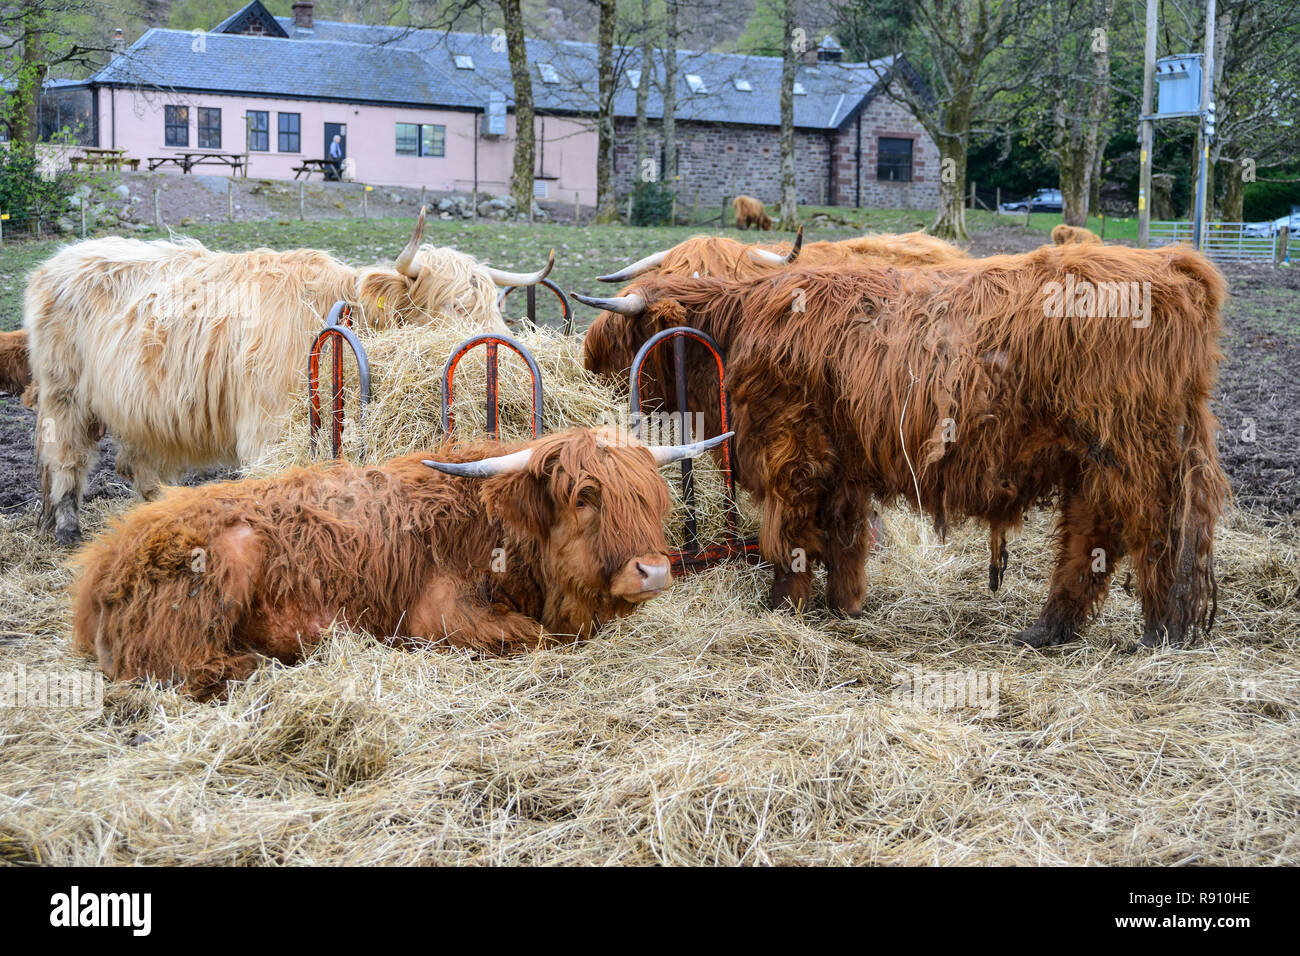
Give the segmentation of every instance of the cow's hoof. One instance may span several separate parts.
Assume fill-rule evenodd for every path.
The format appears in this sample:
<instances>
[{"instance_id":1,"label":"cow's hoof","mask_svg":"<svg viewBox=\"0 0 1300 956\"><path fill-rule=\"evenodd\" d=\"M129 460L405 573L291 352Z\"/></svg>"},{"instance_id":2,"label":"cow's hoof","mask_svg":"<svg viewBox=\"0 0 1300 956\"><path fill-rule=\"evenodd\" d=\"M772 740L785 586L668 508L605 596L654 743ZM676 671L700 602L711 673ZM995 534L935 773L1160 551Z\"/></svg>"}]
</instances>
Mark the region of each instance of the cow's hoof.
<instances>
[{"instance_id":1,"label":"cow's hoof","mask_svg":"<svg viewBox=\"0 0 1300 956\"><path fill-rule=\"evenodd\" d=\"M1169 647L1181 647L1184 642L1181 638L1170 635L1165 628L1149 628L1144 631L1143 636L1138 645L1146 648Z\"/></svg>"},{"instance_id":2,"label":"cow's hoof","mask_svg":"<svg viewBox=\"0 0 1300 956\"><path fill-rule=\"evenodd\" d=\"M841 618L853 620L862 618L866 616L866 612L861 608L852 609L833 606L829 606L828 610L834 615Z\"/></svg>"},{"instance_id":3,"label":"cow's hoof","mask_svg":"<svg viewBox=\"0 0 1300 956\"><path fill-rule=\"evenodd\" d=\"M57 544L64 547L72 547L80 544L82 540L82 536L79 528L74 527L72 528L59 528L55 530L54 537Z\"/></svg>"},{"instance_id":4,"label":"cow's hoof","mask_svg":"<svg viewBox=\"0 0 1300 956\"><path fill-rule=\"evenodd\" d=\"M1013 642L1036 648L1058 645L1074 640L1078 637L1077 633L1067 628L1055 627L1040 621L1023 630L1012 637Z\"/></svg>"}]
</instances>

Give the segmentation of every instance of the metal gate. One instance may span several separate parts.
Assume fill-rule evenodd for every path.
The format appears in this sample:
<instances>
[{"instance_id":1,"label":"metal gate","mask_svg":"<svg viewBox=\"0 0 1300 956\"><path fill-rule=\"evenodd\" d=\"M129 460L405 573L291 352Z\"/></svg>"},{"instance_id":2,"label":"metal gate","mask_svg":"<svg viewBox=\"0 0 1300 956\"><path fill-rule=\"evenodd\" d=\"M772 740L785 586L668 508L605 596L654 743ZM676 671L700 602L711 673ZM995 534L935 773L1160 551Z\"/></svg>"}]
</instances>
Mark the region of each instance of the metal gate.
<instances>
[{"instance_id":1,"label":"metal gate","mask_svg":"<svg viewBox=\"0 0 1300 956\"><path fill-rule=\"evenodd\" d=\"M1269 223L1209 222L1205 224L1205 233L1201 251L1214 261L1248 261L1272 263L1275 259L1279 238L1269 234ZM1154 247L1183 242L1192 243L1194 235L1191 222L1173 221L1152 221L1150 225L1150 245Z\"/></svg>"}]
</instances>

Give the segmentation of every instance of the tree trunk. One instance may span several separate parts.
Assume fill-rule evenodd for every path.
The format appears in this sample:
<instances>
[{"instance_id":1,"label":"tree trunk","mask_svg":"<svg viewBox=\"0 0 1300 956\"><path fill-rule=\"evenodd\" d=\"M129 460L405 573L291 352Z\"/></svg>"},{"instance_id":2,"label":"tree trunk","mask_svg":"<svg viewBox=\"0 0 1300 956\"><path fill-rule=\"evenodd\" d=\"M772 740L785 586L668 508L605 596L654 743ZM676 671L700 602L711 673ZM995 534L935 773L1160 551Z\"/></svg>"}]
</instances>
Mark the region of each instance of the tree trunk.
<instances>
[{"instance_id":1,"label":"tree trunk","mask_svg":"<svg viewBox=\"0 0 1300 956\"><path fill-rule=\"evenodd\" d=\"M662 128L663 138L663 166L660 177L671 189L676 189L678 175L675 112L676 108L678 67L677 56L679 39L678 0L666 0L665 46L663 51L665 72L664 79Z\"/></svg>"},{"instance_id":2,"label":"tree trunk","mask_svg":"<svg viewBox=\"0 0 1300 956\"><path fill-rule=\"evenodd\" d=\"M521 11L521 0L500 0L504 20L515 102L516 132L511 192L520 212L527 214L531 207L534 186L535 152L534 112L531 76L528 65L523 17Z\"/></svg>"},{"instance_id":3,"label":"tree trunk","mask_svg":"<svg viewBox=\"0 0 1300 956\"><path fill-rule=\"evenodd\" d=\"M642 0L642 37L640 79L636 92L635 147L635 160L632 180L639 179L644 168L644 162L647 157L648 124L647 117L648 97L654 45L653 41L651 0Z\"/></svg>"},{"instance_id":4,"label":"tree trunk","mask_svg":"<svg viewBox=\"0 0 1300 956\"><path fill-rule=\"evenodd\" d=\"M940 126L930 131L940 150L939 210L937 218L930 231L934 236L952 240L969 240L965 219L967 144L971 122L971 92L969 84L964 91L958 93L943 106Z\"/></svg>"},{"instance_id":5,"label":"tree trunk","mask_svg":"<svg viewBox=\"0 0 1300 956\"><path fill-rule=\"evenodd\" d=\"M616 6L615 0L598 0L600 12L598 31L598 90L599 108L598 121L597 198L596 223L615 223L618 218L614 181L614 163L615 133L614 124L615 80L613 52Z\"/></svg>"},{"instance_id":6,"label":"tree trunk","mask_svg":"<svg viewBox=\"0 0 1300 956\"><path fill-rule=\"evenodd\" d=\"M794 47L795 13L795 0L784 0L783 11L783 48L782 81L780 97L781 127L780 138L781 196L778 228L784 231L793 231L798 228L797 175L795 160L794 103L793 97L798 55Z\"/></svg>"},{"instance_id":7,"label":"tree trunk","mask_svg":"<svg viewBox=\"0 0 1300 956\"><path fill-rule=\"evenodd\" d=\"M1242 176L1242 169L1239 156L1226 156L1223 165L1221 212L1222 220L1229 222L1244 222L1244 206L1245 182Z\"/></svg>"},{"instance_id":8,"label":"tree trunk","mask_svg":"<svg viewBox=\"0 0 1300 956\"><path fill-rule=\"evenodd\" d=\"M40 94L48 71L44 48L45 33L40 3L30 2L24 11L21 61L12 104L11 147L18 154L33 155L39 136L39 116Z\"/></svg>"}]
</instances>

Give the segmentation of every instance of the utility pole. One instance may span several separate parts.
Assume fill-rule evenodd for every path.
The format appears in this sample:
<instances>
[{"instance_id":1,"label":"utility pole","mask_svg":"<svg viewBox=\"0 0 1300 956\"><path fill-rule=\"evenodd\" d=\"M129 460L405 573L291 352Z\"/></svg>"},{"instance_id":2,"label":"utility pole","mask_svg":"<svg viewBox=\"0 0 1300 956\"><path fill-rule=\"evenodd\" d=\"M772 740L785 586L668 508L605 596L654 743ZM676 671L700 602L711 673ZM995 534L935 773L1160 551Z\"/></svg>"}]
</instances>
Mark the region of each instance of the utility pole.
<instances>
[{"instance_id":1,"label":"utility pole","mask_svg":"<svg viewBox=\"0 0 1300 956\"><path fill-rule=\"evenodd\" d=\"M1144 72L1140 130L1141 134L1139 195L1138 200L1139 230L1139 246L1145 248L1149 246L1150 232L1150 216L1153 145L1154 78L1157 42L1158 18L1158 0L1147 0L1145 29Z\"/></svg>"},{"instance_id":2,"label":"utility pole","mask_svg":"<svg viewBox=\"0 0 1300 956\"><path fill-rule=\"evenodd\" d=\"M1202 62L1203 67L1201 99L1200 151L1194 210L1193 237L1194 247L1200 251L1203 243L1207 205L1207 167L1210 144L1214 131L1214 107L1212 103L1214 65L1213 60L1216 11L1216 0L1207 0L1206 14L1205 50Z\"/></svg>"}]
</instances>

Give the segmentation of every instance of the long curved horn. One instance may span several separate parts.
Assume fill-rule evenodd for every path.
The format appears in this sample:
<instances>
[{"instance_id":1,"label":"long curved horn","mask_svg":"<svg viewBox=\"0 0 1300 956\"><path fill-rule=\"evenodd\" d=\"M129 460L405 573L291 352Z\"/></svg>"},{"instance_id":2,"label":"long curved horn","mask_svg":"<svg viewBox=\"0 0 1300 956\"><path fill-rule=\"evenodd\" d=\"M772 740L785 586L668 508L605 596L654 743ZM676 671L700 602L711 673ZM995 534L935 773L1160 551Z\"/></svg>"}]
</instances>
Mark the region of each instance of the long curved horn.
<instances>
[{"instance_id":1,"label":"long curved horn","mask_svg":"<svg viewBox=\"0 0 1300 956\"><path fill-rule=\"evenodd\" d=\"M536 272L530 273L510 272L489 267L484 267L495 284L504 287L508 286L513 287L536 285L549 275L555 263L555 252L552 248L546 267Z\"/></svg>"},{"instance_id":2,"label":"long curved horn","mask_svg":"<svg viewBox=\"0 0 1300 956\"><path fill-rule=\"evenodd\" d=\"M467 462L440 462L429 460L423 460L423 464L438 471L464 477L488 477L522 470L528 465L534 449L525 449L511 454Z\"/></svg>"},{"instance_id":3,"label":"long curved horn","mask_svg":"<svg viewBox=\"0 0 1300 956\"><path fill-rule=\"evenodd\" d=\"M794 263L800 252L803 239L803 226L800 226L790 252L784 256L761 249L754 249L750 251L751 257L758 261L766 262L773 265L782 266Z\"/></svg>"},{"instance_id":4,"label":"long curved horn","mask_svg":"<svg viewBox=\"0 0 1300 956\"><path fill-rule=\"evenodd\" d=\"M657 464L661 466L688 458L694 458L706 451L717 446L734 435L734 431L728 431L718 436L690 444L665 446L648 446Z\"/></svg>"},{"instance_id":5,"label":"long curved horn","mask_svg":"<svg viewBox=\"0 0 1300 956\"><path fill-rule=\"evenodd\" d=\"M663 250L643 258L614 273L596 277L596 281L607 283L621 283L647 272L660 267L663 263L670 250Z\"/></svg>"},{"instance_id":6,"label":"long curved horn","mask_svg":"<svg viewBox=\"0 0 1300 956\"><path fill-rule=\"evenodd\" d=\"M594 308L609 311L628 316L639 316L645 311L646 303L641 296L634 294L611 298L593 297L587 296L577 293L571 293L572 297L584 304Z\"/></svg>"},{"instance_id":7,"label":"long curved horn","mask_svg":"<svg viewBox=\"0 0 1300 956\"><path fill-rule=\"evenodd\" d=\"M413 235L396 259L395 270L399 273L413 279L417 279L420 271L414 267L414 258L420 244L425 224L427 207L422 205L417 221Z\"/></svg>"}]
</instances>

